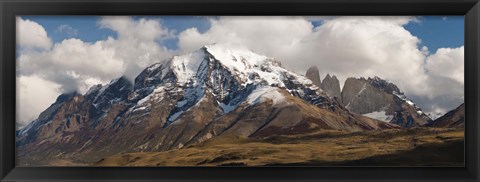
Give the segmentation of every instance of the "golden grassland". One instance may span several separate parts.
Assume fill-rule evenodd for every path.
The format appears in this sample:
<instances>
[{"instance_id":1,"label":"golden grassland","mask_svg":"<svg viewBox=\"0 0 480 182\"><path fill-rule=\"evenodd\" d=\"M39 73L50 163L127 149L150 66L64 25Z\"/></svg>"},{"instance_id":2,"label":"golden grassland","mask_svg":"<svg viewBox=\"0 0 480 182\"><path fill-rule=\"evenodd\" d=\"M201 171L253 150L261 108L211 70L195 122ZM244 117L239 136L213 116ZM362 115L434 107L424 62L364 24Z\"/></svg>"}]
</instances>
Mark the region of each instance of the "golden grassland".
<instances>
[{"instance_id":1,"label":"golden grassland","mask_svg":"<svg viewBox=\"0 0 480 182\"><path fill-rule=\"evenodd\" d=\"M203 143L179 149L162 152L144 152L119 154L102 159L93 165L98 166L293 166L417 166L464 166L464 129L418 128L412 129L395 129L379 131L359 132L350 132L326 130L308 134L288 136L279 136L253 139L228 136L216 137Z\"/></svg>"}]
</instances>

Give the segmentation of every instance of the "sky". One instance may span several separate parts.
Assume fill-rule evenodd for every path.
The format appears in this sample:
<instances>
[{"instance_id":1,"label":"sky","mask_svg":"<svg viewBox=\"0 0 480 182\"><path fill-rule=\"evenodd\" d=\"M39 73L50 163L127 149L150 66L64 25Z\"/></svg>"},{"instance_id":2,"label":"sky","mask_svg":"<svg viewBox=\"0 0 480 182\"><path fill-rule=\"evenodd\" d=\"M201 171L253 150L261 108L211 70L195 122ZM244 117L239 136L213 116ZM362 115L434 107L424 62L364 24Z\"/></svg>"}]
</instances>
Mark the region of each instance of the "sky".
<instances>
[{"instance_id":1,"label":"sky","mask_svg":"<svg viewBox=\"0 0 480 182\"><path fill-rule=\"evenodd\" d=\"M194 16L140 16L126 17L70 16L17 16L17 124L23 126L37 118L40 113L53 103L59 94L76 91L83 93L94 84L104 84L123 75L132 80L146 67L154 63L164 61L172 56L195 50L207 44L220 43L243 46L257 53L272 57L282 62L283 66L302 75L311 66L318 66L322 78L328 73L338 77L342 86L347 77L369 77L378 76L393 82L409 97L427 113L445 112L455 108L464 101L464 16L383 17L379 16L357 17L216 17Z\"/></svg>"}]
</instances>

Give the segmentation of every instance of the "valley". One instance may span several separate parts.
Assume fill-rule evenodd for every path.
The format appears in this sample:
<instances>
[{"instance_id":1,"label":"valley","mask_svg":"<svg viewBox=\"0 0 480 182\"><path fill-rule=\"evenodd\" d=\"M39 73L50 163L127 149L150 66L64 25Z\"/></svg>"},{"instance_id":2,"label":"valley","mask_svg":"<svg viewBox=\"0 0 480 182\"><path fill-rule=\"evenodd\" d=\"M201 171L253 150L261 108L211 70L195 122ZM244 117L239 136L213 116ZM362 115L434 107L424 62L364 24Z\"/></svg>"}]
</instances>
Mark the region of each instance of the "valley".
<instances>
[{"instance_id":1,"label":"valley","mask_svg":"<svg viewBox=\"0 0 480 182\"><path fill-rule=\"evenodd\" d=\"M185 148L162 152L146 152L118 154L103 159L92 165L99 166L377 166L464 166L464 157L463 153L464 135L463 130L455 129L427 128L415 128L406 130L395 129L382 131L356 132L346 132L326 130L308 134L269 137L258 139L229 136L216 138L203 143Z\"/></svg>"}]
</instances>

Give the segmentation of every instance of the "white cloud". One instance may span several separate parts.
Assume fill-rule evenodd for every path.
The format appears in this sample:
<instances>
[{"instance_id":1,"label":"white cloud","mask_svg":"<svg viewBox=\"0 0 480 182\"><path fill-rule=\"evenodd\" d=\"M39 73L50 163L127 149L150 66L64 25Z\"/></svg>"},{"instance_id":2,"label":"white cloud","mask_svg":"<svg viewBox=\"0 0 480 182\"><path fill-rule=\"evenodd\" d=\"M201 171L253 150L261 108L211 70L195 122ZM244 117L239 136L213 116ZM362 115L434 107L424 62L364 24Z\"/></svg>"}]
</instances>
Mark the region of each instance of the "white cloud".
<instances>
[{"instance_id":1,"label":"white cloud","mask_svg":"<svg viewBox=\"0 0 480 182\"><path fill-rule=\"evenodd\" d=\"M400 78L399 75L417 78L417 73L423 73L422 66L425 56L423 52L417 49L417 44L421 41L403 28L403 25L414 19L407 17L331 17L323 19L323 25L315 28L307 19L300 17L222 17L218 20L212 19L211 29L202 34L195 29L189 29L179 34L179 46L182 50L189 51L196 49L205 44L218 43L232 43L245 45L254 51L279 59L287 67L302 73L311 65L318 65L321 74L332 73L337 75L343 80L350 76L382 76L388 79Z\"/></svg>"},{"instance_id":2,"label":"white cloud","mask_svg":"<svg viewBox=\"0 0 480 182\"><path fill-rule=\"evenodd\" d=\"M64 33L70 36L70 37L75 36L78 34L78 29L76 29L72 27L71 26L66 24L61 24L63 25L58 26L56 30L54 31L57 33Z\"/></svg>"},{"instance_id":3,"label":"white cloud","mask_svg":"<svg viewBox=\"0 0 480 182\"><path fill-rule=\"evenodd\" d=\"M393 81L401 86L407 91L413 91L422 80L418 79L422 77L423 73L422 65L424 58L424 54L416 48L420 40L402 27L408 22L410 17L390 17L386 18L378 17L340 17L335 19L329 20L315 30L309 38L304 40L304 46L303 50L312 54L306 55L301 60L306 60L311 64L315 64L319 67L321 72L325 74L329 72L335 74L342 80L352 76L362 76L366 77L377 76Z\"/></svg>"},{"instance_id":4,"label":"white cloud","mask_svg":"<svg viewBox=\"0 0 480 182\"><path fill-rule=\"evenodd\" d=\"M426 68L431 76L444 77L452 79L464 85L464 46L456 48L442 48L438 49L436 53L428 57L426 61Z\"/></svg>"},{"instance_id":5,"label":"white cloud","mask_svg":"<svg viewBox=\"0 0 480 182\"><path fill-rule=\"evenodd\" d=\"M17 97L16 95L17 103L17 123L22 126L26 125L31 121L37 118L40 113L50 106L57 97L57 96L61 94L60 89L60 85L50 81L40 78L37 76L17 76Z\"/></svg>"},{"instance_id":6,"label":"white cloud","mask_svg":"<svg viewBox=\"0 0 480 182\"><path fill-rule=\"evenodd\" d=\"M114 30L118 35L117 39L111 39L111 41L107 41L108 46L116 50L115 53L115 58L121 60L125 65L125 71L124 73L126 77L133 81L134 78L146 67L154 63L159 62L171 56L173 52L169 50L164 46L159 45L159 43L166 39L169 39L173 37L173 32L161 25L159 19L146 19L142 18L137 21L130 17L103 17L99 24L102 28L108 28Z\"/></svg>"},{"instance_id":7,"label":"white cloud","mask_svg":"<svg viewBox=\"0 0 480 182\"><path fill-rule=\"evenodd\" d=\"M71 38L57 43L49 49L41 51L21 51L17 59L17 75L21 77L33 77L37 79L20 79L18 85L35 85L38 79L53 83L59 86L59 92L55 92L51 89L45 89L45 92L50 91L50 93L57 96L61 93L77 91L84 94L92 85L99 84L106 84L111 80L119 77L123 75L133 82L134 78L146 67L154 63L162 61L171 56L172 52L164 47L159 45L158 42L171 37L171 33L160 24L159 20L151 19L141 19L135 20L129 17L103 17L99 23L99 27L111 29L118 34L117 38L109 37L105 40L101 40L91 43L85 42L79 39ZM24 118L31 118L30 116L34 115L38 116L40 110L19 110L18 115ZM18 102L26 107L31 107L30 102L35 102L36 98L31 98L27 99L20 99ZM43 27L32 21L31 23L39 26L43 31ZM50 105L56 99L50 99L49 101Z\"/></svg>"},{"instance_id":8,"label":"white cloud","mask_svg":"<svg viewBox=\"0 0 480 182\"><path fill-rule=\"evenodd\" d=\"M149 65L163 60L171 55L170 51L163 47L159 46L158 41L169 37L170 33L166 29L161 26L158 20L150 20L144 19L134 20L129 17L105 17L99 23L102 28L110 28L118 33L118 38L109 38L92 43L85 42L79 39L71 38L55 44L50 50L39 52L24 52L18 58L18 74L23 75L36 75L59 84L62 86L62 92L69 92L76 91L85 92L91 84L106 83L113 79L124 75L132 81L139 72Z\"/></svg>"},{"instance_id":9,"label":"white cloud","mask_svg":"<svg viewBox=\"0 0 480 182\"><path fill-rule=\"evenodd\" d=\"M114 40L110 39L105 41L100 41L93 44L87 43L77 39L68 39L56 44L50 51L40 52L31 52L23 54L18 57L18 75L35 75L54 82L62 86L62 92L72 92L77 90L81 92L85 92L85 80L92 78L104 83L115 77L120 77L125 69L125 63L121 60L115 58L116 50L108 46L107 42Z\"/></svg>"},{"instance_id":10,"label":"white cloud","mask_svg":"<svg viewBox=\"0 0 480 182\"><path fill-rule=\"evenodd\" d=\"M444 113L455 108L459 105L464 102L464 46L456 48L439 48L436 53L429 55L426 59L426 63L425 68L427 77L425 84L429 92L415 96L420 101L419 103L425 110Z\"/></svg>"},{"instance_id":11,"label":"white cloud","mask_svg":"<svg viewBox=\"0 0 480 182\"><path fill-rule=\"evenodd\" d=\"M44 49L42 50L48 49L52 46L52 42L48 36L47 37L47 33L43 27L37 23L33 21L29 20L25 20L17 16L16 21L17 36L16 34L17 42L18 46L19 45L21 49L27 50L36 49Z\"/></svg>"},{"instance_id":12,"label":"white cloud","mask_svg":"<svg viewBox=\"0 0 480 182\"><path fill-rule=\"evenodd\" d=\"M206 44L218 43L237 44L244 45L255 51L259 51L268 54L268 53L289 52L299 44L303 37L311 34L313 26L310 22L301 17L222 17L219 19L210 19L211 27L208 31L203 34L200 34L197 29L193 28L181 32L179 36L179 48L184 51L190 51L197 49Z\"/></svg>"},{"instance_id":13,"label":"white cloud","mask_svg":"<svg viewBox=\"0 0 480 182\"><path fill-rule=\"evenodd\" d=\"M132 17L122 16L107 16L102 18L98 24L103 28L107 28L116 31L120 40L135 40L137 39L141 41L148 42L165 39L174 37L172 32L165 28L160 24L160 19L148 19L142 18L138 20L134 20Z\"/></svg>"}]
</instances>

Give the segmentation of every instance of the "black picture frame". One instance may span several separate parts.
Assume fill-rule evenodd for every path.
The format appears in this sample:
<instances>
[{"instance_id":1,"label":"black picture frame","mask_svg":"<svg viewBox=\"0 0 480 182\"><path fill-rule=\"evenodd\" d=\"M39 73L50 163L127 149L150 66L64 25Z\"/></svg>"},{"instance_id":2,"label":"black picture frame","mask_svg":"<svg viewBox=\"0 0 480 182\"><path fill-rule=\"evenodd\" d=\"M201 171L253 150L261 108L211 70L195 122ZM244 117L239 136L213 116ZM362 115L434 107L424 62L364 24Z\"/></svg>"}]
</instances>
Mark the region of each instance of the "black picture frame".
<instances>
[{"instance_id":1,"label":"black picture frame","mask_svg":"<svg viewBox=\"0 0 480 182\"><path fill-rule=\"evenodd\" d=\"M480 126L478 122L480 100L478 94L480 87L479 80L480 62L480 4L478 0L296 0L159 0L106 0L102 1L88 0L0 0L0 7L0 53L1 57L0 64L1 73L0 78L0 181L343 181L347 180L372 181L479 181L479 171L480 155L479 150ZM246 15L404 15L464 15L465 19L465 98L466 112L465 141L465 167L302 167L15 167L15 160L15 48L15 19L16 15Z\"/></svg>"}]
</instances>

